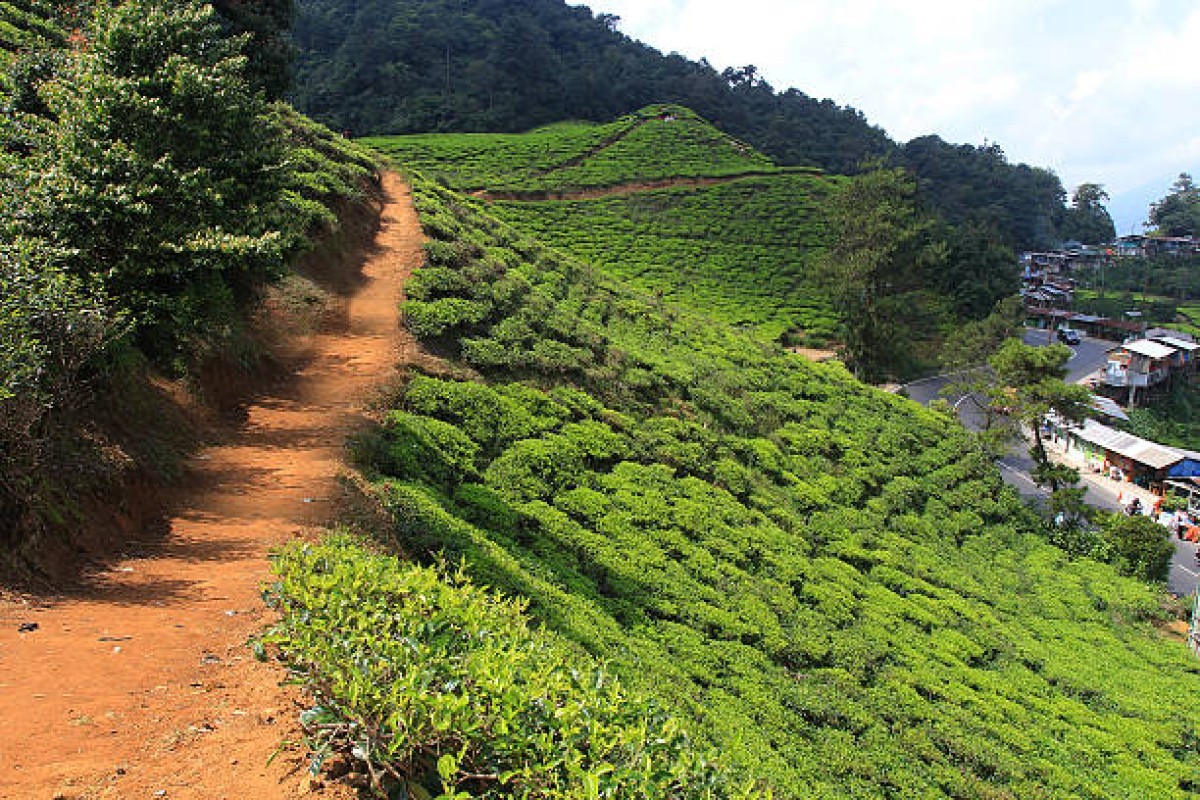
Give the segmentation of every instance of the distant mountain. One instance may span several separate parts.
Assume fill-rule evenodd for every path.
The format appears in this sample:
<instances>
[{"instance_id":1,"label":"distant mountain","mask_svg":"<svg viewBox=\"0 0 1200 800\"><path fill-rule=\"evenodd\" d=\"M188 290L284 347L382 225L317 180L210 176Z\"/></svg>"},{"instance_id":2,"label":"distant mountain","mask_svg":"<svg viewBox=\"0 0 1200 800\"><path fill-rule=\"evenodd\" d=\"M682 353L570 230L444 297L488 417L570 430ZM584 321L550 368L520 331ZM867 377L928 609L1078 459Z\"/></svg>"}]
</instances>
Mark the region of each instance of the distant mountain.
<instances>
[{"instance_id":1,"label":"distant mountain","mask_svg":"<svg viewBox=\"0 0 1200 800\"><path fill-rule=\"evenodd\" d=\"M336 129L364 135L440 132L517 132L564 120L608 121L655 103L679 103L784 165L818 167L834 174L854 174L866 160L883 158L915 170L925 202L951 223L976 222L992 227L1005 243L1016 248L1048 248L1057 237L1053 221L1061 215L1065 196L1057 176L1045 170L1009 164L997 147L955 146L929 136L900 147L856 109L813 98L794 88L778 93L751 66L719 72L707 63L657 51L618 32L615 18L557 0L296 0L294 88L290 97L301 110Z\"/></svg>"},{"instance_id":2,"label":"distant mountain","mask_svg":"<svg viewBox=\"0 0 1200 800\"><path fill-rule=\"evenodd\" d=\"M556 0L528 0L519 3L496 0L358 0L298 0L294 40L298 49L292 98L299 107L325 123L361 134L467 131L515 132L566 119L607 121L655 102L676 102L693 109L730 134L748 140L783 163L816 166L838 173L852 172L864 158L884 156L895 149L883 130L869 124L860 112L792 90L778 94L750 68L719 72L708 64L661 53L616 31L614 18Z\"/></svg>"}]
</instances>

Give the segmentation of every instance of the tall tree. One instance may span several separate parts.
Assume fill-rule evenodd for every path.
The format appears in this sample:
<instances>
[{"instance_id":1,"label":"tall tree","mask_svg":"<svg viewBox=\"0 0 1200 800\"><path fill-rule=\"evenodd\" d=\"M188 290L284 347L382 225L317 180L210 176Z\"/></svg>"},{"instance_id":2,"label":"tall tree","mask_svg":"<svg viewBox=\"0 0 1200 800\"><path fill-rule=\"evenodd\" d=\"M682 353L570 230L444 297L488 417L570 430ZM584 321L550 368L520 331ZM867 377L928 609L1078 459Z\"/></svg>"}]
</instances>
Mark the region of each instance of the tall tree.
<instances>
[{"instance_id":1,"label":"tall tree","mask_svg":"<svg viewBox=\"0 0 1200 800\"><path fill-rule=\"evenodd\" d=\"M1109 200L1109 195L1099 183L1083 183L1075 189L1070 207L1065 210L1059 228L1060 237L1066 240L1075 240L1085 244L1094 245L1112 241L1116 237L1115 225L1104 203Z\"/></svg>"},{"instance_id":2,"label":"tall tree","mask_svg":"<svg viewBox=\"0 0 1200 800\"><path fill-rule=\"evenodd\" d=\"M866 380L876 380L897 372L912 360L911 345L929 307L928 276L931 270L945 261L945 245L935 238L935 220L919 212L916 206L916 184L903 169L879 167L848 180L833 196L830 203L832 243L826 255L825 271L831 295L843 321L844 355L857 375Z\"/></svg>"},{"instance_id":3,"label":"tall tree","mask_svg":"<svg viewBox=\"0 0 1200 800\"><path fill-rule=\"evenodd\" d=\"M1047 347L1028 346L1016 338L1006 341L988 361L996 378L989 395L993 407L1003 409L1031 442L1029 451L1035 466L1033 478L1040 485L1046 486L1053 493L1078 483L1079 477L1076 470L1053 463L1046 449L1043 426L1047 416L1053 412L1059 419L1075 423L1080 422L1089 414L1090 394L1084 387L1065 383L1066 363L1072 354L1069 348L1058 344Z\"/></svg>"},{"instance_id":4,"label":"tall tree","mask_svg":"<svg viewBox=\"0 0 1200 800\"><path fill-rule=\"evenodd\" d=\"M132 0L112 6L100 5L85 41L75 49L62 77L48 90L56 133L24 201L27 232L50 243L72 275L100 281L107 293L131 312L140 343L157 356L168 357L189 337L208 334L213 319L228 319L268 271L280 264L279 237L272 229L279 190L282 136L266 117L265 101L247 80L240 41L225 38L210 6L193 0Z\"/></svg>"},{"instance_id":5,"label":"tall tree","mask_svg":"<svg viewBox=\"0 0 1200 800\"><path fill-rule=\"evenodd\" d=\"M1200 236L1200 189L1194 183L1190 173L1181 173L1168 194L1150 206L1149 223L1156 228L1160 234L1168 236Z\"/></svg>"},{"instance_id":6,"label":"tall tree","mask_svg":"<svg viewBox=\"0 0 1200 800\"><path fill-rule=\"evenodd\" d=\"M287 35L295 19L294 0L213 0L212 5L225 21L227 32L233 35L247 34L251 39L247 51L250 63L246 74L253 84L264 90L273 99L280 98L290 85L289 69L295 52Z\"/></svg>"},{"instance_id":7,"label":"tall tree","mask_svg":"<svg viewBox=\"0 0 1200 800\"><path fill-rule=\"evenodd\" d=\"M967 319L978 320L987 316L1003 298L1017 294L1020 282L1019 263L1012 249L1003 243L1003 237L994 226L976 221L968 221L949 231L945 237L949 248L946 263L931 276L934 287L953 302L959 315Z\"/></svg>"}]
</instances>

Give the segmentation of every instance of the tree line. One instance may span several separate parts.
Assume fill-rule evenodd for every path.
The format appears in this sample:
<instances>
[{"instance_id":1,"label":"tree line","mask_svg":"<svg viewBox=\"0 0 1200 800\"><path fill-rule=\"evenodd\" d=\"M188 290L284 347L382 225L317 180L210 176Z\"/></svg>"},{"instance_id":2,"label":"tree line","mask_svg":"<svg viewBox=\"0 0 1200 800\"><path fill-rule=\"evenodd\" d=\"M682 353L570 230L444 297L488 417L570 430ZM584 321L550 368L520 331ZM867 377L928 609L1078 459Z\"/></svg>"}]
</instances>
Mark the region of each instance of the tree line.
<instances>
[{"instance_id":1,"label":"tree line","mask_svg":"<svg viewBox=\"0 0 1200 800\"><path fill-rule=\"evenodd\" d=\"M298 0L294 37L297 53L292 99L302 111L331 126L357 135L432 132L515 132L562 120L607 121L654 103L677 103L691 108L722 130L749 143L784 165L816 166L834 174L857 174L864 161L882 158L913 171L926 202L950 223L993 227L1004 244L1017 249L1047 249L1059 239L1066 195L1058 178L1048 170L1009 162L998 145L953 145L931 135L898 145L855 108L813 98L798 89L776 90L753 65L719 71L706 61L664 54L619 32L619 18L553 0L521 2L426 0L398 3L387 0L365 0L351 4L325 0Z\"/></svg>"}]
</instances>

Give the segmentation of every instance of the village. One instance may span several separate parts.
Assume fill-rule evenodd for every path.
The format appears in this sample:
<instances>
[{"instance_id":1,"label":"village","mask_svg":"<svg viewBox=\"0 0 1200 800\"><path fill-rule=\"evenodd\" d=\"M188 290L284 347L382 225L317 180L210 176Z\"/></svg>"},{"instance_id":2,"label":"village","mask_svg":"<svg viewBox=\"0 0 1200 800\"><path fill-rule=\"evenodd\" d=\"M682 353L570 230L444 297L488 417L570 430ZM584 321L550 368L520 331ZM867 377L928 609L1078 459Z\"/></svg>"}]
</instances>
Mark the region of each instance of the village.
<instances>
[{"instance_id":1,"label":"village","mask_svg":"<svg viewBox=\"0 0 1200 800\"><path fill-rule=\"evenodd\" d=\"M1097 349L1100 367L1072 377L1092 391L1095 417L1078 426L1048 419L1044 430L1056 459L1079 470L1086 483L1101 489L1120 506L1152 516L1181 537L1200 542L1200 528L1193 523L1200 518L1200 452L1146 440L1127 431L1129 408L1145 405L1176 387L1190 385L1195 382L1200 345L1194 333L1150 320L1142 309L1131 308L1117 318L1075 310L1078 280L1133 258L1169 259L1200 256L1200 239L1193 237L1155 237L1130 235L1104 246L1092 247L1070 242L1055 252L1029 252L1021 255L1023 297L1029 329L1045 332L1046 340Z\"/></svg>"}]
</instances>

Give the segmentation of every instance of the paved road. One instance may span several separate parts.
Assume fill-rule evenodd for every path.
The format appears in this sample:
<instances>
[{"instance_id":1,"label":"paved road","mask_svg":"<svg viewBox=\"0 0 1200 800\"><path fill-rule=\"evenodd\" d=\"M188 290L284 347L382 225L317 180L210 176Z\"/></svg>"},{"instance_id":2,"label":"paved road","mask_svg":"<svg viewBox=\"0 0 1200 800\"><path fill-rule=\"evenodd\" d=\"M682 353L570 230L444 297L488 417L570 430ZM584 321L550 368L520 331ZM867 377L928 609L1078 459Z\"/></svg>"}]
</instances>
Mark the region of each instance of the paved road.
<instances>
[{"instance_id":1,"label":"paved road","mask_svg":"<svg viewBox=\"0 0 1200 800\"><path fill-rule=\"evenodd\" d=\"M1200 582L1200 566L1197 562L1197 555L1198 545L1188 541L1175 539L1174 542L1176 551L1172 561L1168 581L1168 589L1177 596L1189 596L1195 593Z\"/></svg>"},{"instance_id":2,"label":"paved road","mask_svg":"<svg viewBox=\"0 0 1200 800\"><path fill-rule=\"evenodd\" d=\"M963 425L971 430L979 430L983 424L977 399L969 395L944 393L946 387L963 376L961 372L914 381L904 387L909 397L925 405L943 398L956 409ZM1013 487L1024 499L1035 504L1044 503L1049 493L1035 484L1030 476L1034 463L1025 451L1017 444L1011 453L998 460L997 464L1006 483ZM1169 574L1168 589L1179 596L1194 594L1200 584L1200 565L1196 562L1197 544L1175 540L1175 553ZM1067 381L1080 382L1104 366L1113 342L1084 338L1080 344L1072 347L1073 355L1067 363L1068 370ZM1083 486L1087 489L1085 500L1089 505L1109 511L1120 511L1123 505L1117 490L1098 479L1083 474ZM1035 346L1043 346L1055 342L1044 330L1026 329L1023 334L1024 343Z\"/></svg>"},{"instance_id":3,"label":"paved road","mask_svg":"<svg viewBox=\"0 0 1200 800\"><path fill-rule=\"evenodd\" d=\"M910 397L925 406L939 398L945 399L959 410L960 417L969 429L978 430L978 424L974 424L979 417L970 398L960 394L943 395L944 390L955 380L971 369L911 382L904 387ZM1078 345L1071 347L1072 355L1067 364L1068 371L1067 382L1079 382L1105 366L1108 351L1113 345L1111 341L1085 338ZM1048 337L1045 330L1025 329L1022 338L1027 345L1044 346L1056 340Z\"/></svg>"}]
</instances>

